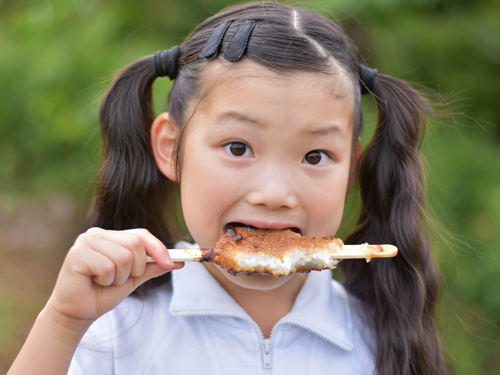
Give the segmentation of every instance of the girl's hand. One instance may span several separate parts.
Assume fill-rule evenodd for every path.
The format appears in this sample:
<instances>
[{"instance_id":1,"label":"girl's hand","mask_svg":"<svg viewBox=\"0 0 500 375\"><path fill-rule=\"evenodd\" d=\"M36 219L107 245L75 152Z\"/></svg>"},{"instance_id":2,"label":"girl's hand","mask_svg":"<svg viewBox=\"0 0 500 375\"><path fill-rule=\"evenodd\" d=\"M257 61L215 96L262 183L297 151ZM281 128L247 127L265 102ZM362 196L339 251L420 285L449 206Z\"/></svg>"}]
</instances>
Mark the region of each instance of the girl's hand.
<instances>
[{"instance_id":1,"label":"girl's hand","mask_svg":"<svg viewBox=\"0 0 500 375\"><path fill-rule=\"evenodd\" d=\"M68 321L92 322L115 307L143 282L172 270L182 268L183 263L173 263L165 246L146 229L136 229L120 231L114 231L97 228L91 228L85 233L79 236L69 251L59 274L56 285L45 309L49 310ZM147 263L146 258L148 254L155 259L157 263Z\"/></svg>"}]
</instances>

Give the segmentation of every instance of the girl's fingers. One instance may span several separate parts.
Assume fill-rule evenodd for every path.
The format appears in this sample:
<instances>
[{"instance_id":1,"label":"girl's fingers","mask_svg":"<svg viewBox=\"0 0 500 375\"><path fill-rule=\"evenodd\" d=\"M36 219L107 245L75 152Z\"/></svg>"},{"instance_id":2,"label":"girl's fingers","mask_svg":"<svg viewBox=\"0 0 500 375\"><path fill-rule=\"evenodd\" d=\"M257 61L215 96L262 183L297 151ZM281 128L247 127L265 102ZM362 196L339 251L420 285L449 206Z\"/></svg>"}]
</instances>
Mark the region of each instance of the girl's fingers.
<instances>
[{"instance_id":1,"label":"girl's fingers","mask_svg":"<svg viewBox=\"0 0 500 375\"><path fill-rule=\"evenodd\" d=\"M123 284L130 276L138 276L143 273L146 265L143 261L142 258L146 256L145 251L143 246L138 246L138 248L133 250L127 248L115 242L109 241L107 239L90 236L84 240L84 244L92 250L105 256L113 262L116 268L115 280L112 284L119 285Z\"/></svg>"},{"instance_id":2,"label":"girl's fingers","mask_svg":"<svg viewBox=\"0 0 500 375\"><path fill-rule=\"evenodd\" d=\"M105 230L98 228L92 228L87 231L87 233L98 238L101 238L119 244L128 249L134 254L134 263L131 272L131 276L139 276L144 272L144 268L146 264L146 256L150 255L161 265L165 268L170 268L172 264L166 247L158 239L145 229L135 229L119 231Z\"/></svg>"},{"instance_id":3,"label":"girl's fingers","mask_svg":"<svg viewBox=\"0 0 500 375\"><path fill-rule=\"evenodd\" d=\"M78 238L78 245L82 246L95 253L99 254L109 260L99 266L93 265L94 269L100 273L92 277L99 285L111 285L109 284L121 285L127 281L130 277L139 277L143 275L145 271L147 263L147 255L152 256L161 267L163 269L153 273L158 275L174 268L174 264L171 260L166 247L155 237L148 231L144 229L135 229L120 231L105 230L100 228L90 228L86 233ZM148 273L145 280L155 276L152 276ZM111 268L115 269L111 273ZM108 279L112 277L111 281Z\"/></svg>"},{"instance_id":4,"label":"girl's fingers","mask_svg":"<svg viewBox=\"0 0 500 375\"><path fill-rule=\"evenodd\" d=\"M133 229L124 231L122 232L138 236L142 239L147 254L154 258L156 262L166 269L171 269L173 265L173 261L171 259L167 249L163 243L157 238L151 234L148 230L144 229Z\"/></svg>"},{"instance_id":5,"label":"girl's fingers","mask_svg":"<svg viewBox=\"0 0 500 375\"><path fill-rule=\"evenodd\" d=\"M92 280L96 283L103 286L108 286L114 283L116 271L115 263L110 259L101 253L88 249L84 255L85 258L74 266L74 271L83 275L92 277Z\"/></svg>"}]
</instances>

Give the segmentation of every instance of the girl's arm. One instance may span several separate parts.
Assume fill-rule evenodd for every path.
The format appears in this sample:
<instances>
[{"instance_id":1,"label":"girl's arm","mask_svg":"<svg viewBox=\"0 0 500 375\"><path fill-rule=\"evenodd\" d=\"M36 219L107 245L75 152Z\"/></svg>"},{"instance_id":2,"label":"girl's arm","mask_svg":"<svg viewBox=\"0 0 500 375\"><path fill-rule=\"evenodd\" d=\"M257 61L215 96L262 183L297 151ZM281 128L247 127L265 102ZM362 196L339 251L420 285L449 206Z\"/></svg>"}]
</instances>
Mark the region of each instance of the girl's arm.
<instances>
[{"instance_id":1,"label":"girl's arm","mask_svg":"<svg viewBox=\"0 0 500 375\"><path fill-rule=\"evenodd\" d=\"M32 329L18 356L9 371L7 375L22 374L67 374L70 363L74 353L79 343L86 331L90 326L91 322L74 319L63 316L47 305L38 316Z\"/></svg>"},{"instance_id":2,"label":"girl's arm","mask_svg":"<svg viewBox=\"0 0 500 375\"><path fill-rule=\"evenodd\" d=\"M173 264L164 245L147 230L137 229L122 231L112 231L96 228L92 228L78 238L65 259L53 292L46 305L39 315L24 345L9 371L8 375L67 374L70 363L76 349L84 334L95 320L118 305L122 301L136 288L144 282L171 270L181 268L183 264ZM147 263L146 255L152 256L157 263Z\"/></svg>"}]
</instances>

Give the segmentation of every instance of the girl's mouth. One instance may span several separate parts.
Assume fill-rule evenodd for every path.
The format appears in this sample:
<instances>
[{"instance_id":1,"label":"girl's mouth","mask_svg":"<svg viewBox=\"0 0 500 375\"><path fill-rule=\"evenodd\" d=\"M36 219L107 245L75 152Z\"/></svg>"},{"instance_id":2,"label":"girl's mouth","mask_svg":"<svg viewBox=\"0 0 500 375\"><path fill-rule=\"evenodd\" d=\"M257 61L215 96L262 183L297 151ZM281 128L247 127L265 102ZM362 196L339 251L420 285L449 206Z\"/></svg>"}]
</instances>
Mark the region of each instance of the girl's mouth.
<instances>
[{"instance_id":1,"label":"girl's mouth","mask_svg":"<svg viewBox=\"0 0 500 375\"><path fill-rule=\"evenodd\" d=\"M224 229L224 233L229 229L235 230L234 229L234 228L243 226L246 227L258 229L272 229L276 230L289 229L296 233L303 235L301 229L297 227L271 223L260 223L258 224L253 222L251 223L256 225L254 225L238 222L230 222L225 225L223 229Z\"/></svg>"}]
</instances>

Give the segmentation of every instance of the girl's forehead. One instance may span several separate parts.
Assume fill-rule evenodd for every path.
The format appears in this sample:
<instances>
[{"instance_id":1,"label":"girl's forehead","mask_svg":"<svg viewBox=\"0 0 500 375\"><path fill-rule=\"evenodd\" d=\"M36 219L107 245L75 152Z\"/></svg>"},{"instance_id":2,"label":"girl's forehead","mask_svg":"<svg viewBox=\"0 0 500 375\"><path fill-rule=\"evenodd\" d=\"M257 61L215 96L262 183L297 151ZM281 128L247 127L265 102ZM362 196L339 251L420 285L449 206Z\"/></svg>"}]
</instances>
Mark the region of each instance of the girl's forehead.
<instances>
[{"instance_id":1,"label":"girl's forehead","mask_svg":"<svg viewBox=\"0 0 500 375\"><path fill-rule=\"evenodd\" d=\"M222 59L208 62L201 76L200 87L201 96L199 98L201 106L210 102L210 97L223 95L230 88L235 92L252 94L247 91L252 89L257 91L264 90L268 87L278 88L282 87L287 88L291 87L302 92L320 95L327 101L331 100L342 101L346 104L354 105L354 87L345 73L333 73L329 74L323 73L301 71L283 72L277 72L246 58L235 63L226 61ZM259 84L249 84L253 82Z\"/></svg>"},{"instance_id":2,"label":"girl's forehead","mask_svg":"<svg viewBox=\"0 0 500 375\"><path fill-rule=\"evenodd\" d=\"M197 127L200 120L205 124L224 124L225 119L244 119L253 123L276 129L316 130L315 134L319 134L334 126L341 129L346 139L351 137L354 102L348 80L339 75L307 72L296 72L284 74L273 71L250 60L233 63L211 63L206 68L201 96L191 118L189 127L190 131Z\"/></svg>"}]
</instances>

